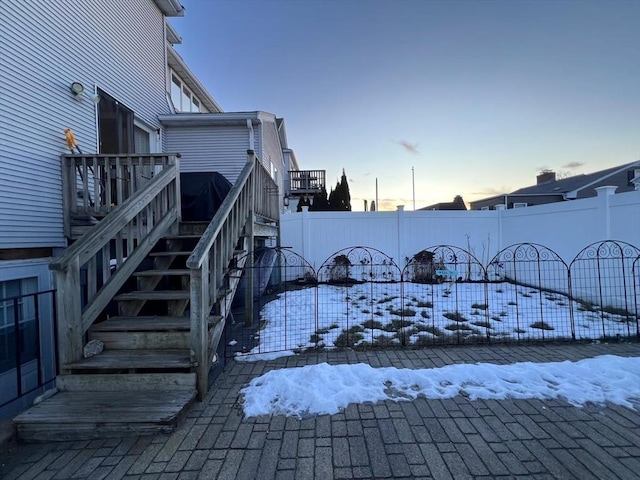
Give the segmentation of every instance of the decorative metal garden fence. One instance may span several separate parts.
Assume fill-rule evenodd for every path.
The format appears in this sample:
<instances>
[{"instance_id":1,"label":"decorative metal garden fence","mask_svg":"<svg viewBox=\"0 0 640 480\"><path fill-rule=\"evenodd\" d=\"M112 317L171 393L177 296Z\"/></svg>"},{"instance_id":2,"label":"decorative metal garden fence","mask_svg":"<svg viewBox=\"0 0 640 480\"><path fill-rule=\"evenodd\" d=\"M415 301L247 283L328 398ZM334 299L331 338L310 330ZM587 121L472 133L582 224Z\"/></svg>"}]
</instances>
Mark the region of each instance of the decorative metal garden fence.
<instances>
[{"instance_id":1,"label":"decorative metal garden fence","mask_svg":"<svg viewBox=\"0 0 640 480\"><path fill-rule=\"evenodd\" d=\"M223 339L225 346L225 355L266 353L285 350L299 350L318 347L318 342L312 335L317 329L317 275L312 266L301 256L290 250L282 248L261 248L254 253L253 262L245 262L240 259L237 263L253 265L243 269L243 276L232 307L232 313L237 312L228 318ZM244 316L246 299L247 277L252 277L254 290L253 295L255 318L249 323Z\"/></svg>"},{"instance_id":2,"label":"decorative metal garden fence","mask_svg":"<svg viewBox=\"0 0 640 480\"><path fill-rule=\"evenodd\" d=\"M412 257L403 270L402 281L403 314L415 319L406 334L408 345L420 345L487 341L491 336L488 324L486 294L486 273L484 268L474 255L460 248L446 245L440 245L423 250Z\"/></svg>"},{"instance_id":3,"label":"decorative metal garden fence","mask_svg":"<svg viewBox=\"0 0 640 480\"><path fill-rule=\"evenodd\" d=\"M573 326L573 314L570 290L568 266L556 253L544 246L531 243L522 243L507 247L497 254L487 265L487 277L489 281L487 292L490 309L489 320L497 336L514 336L517 341L525 340L572 339L576 338Z\"/></svg>"},{"instance_id":4,"label":"decorative metal garden fence","mask_svg":"<svg viewBox=\"0 0 640 480\"><path fill-rule=\"evenodd\" d=\"M606 241L592 244L584 248L574 259L570 265L571 295L578 304L576 310L583 313L584 319L581 323L576 322L578 327L597 330L603 339L607 339L636 336L640 338L638 310L640 301L638 294L640 280L638 276L638 260L640 249L625 242Z\"/></svg>"},{"instance_id":5,"label":"decorative metal garden fence","mask_svg":"<svg viewBox=\"0 0 640 480\"><path fill-rule=\"evenodd\" d=\"M338 251L331 256L318 268L318 330L316 334L321 346L353 347L358 346L386 345L402 341L401 335L403 324L401 312L397 312L401 307L401 295L398 287L401 277L401 271L392 258L374 248L358 246ZM400 315L390 321L393 315Z\"/></svg>"},{"instance_id":6,"label":"decorative metal garden fence","mask_svg":"<svg viewBox=\"0 0 640 480\"><path fill-rule=\"evenodd\" d=\"M255 258L251 269L245 269L244 276L253 275L255 288L255 320L252 328L246 328L240 319L226 330L227 355L263 353L328 348L420 347L441 344L528 342L617 339L640 339L640 249L621 242L605 241L588 246L568 265L557 253L542 245L531 243L516 244L503 249L485 266L470 252L448 244L429 247L408 258L402 269L385 253L371 247L357 246L335 252L316 270L303 258L288 249L266 249ZM238 306L242 306L244 295L240 292Z\"/></svg>"}]
</instances>

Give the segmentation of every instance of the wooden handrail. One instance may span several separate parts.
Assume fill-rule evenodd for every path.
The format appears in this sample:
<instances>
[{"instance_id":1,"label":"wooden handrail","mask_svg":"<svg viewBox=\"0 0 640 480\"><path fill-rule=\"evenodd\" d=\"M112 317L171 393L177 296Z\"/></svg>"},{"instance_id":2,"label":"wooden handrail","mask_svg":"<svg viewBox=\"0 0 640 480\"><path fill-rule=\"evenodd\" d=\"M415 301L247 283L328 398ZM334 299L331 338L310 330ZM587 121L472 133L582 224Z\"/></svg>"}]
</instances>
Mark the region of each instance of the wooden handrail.
<instances>
[{"instance_id":1,"label":"wooden handrail","mask_svg":"<svg viewBox=\"0 0 640 480\"><path fill-rule=\"evenodd\" d=\"M102 221L79 240L66 249L65 253L59 257L53 258L48 267L53 270L62 270L67 268L77 256L82 265L103 246L105 237L110 237L109 232L118 232L148 205L149 201L156 197L160 191L176 178L175 166L170 169L166 169L155 177L155 181L151 183L118 206Z\"/></svg>"},{"instance_id":2,"label":"wooden handrail","mask_svg":"<svg viewBox=\"0 0 640 480\"><path fill-rule=\"evenodd\" d=\"M252 258L253 238L253 224L256 216L275 222L279 219L278 187L252 151L248 151L247 163L230 191L208 226L199 242L188 259L186 264L190 271L190 307L192 364L196 367L198 394L201 399L207 393L208 373L215 345L208 345L208 324L211 313L218 299L219 289L224 289L224 275L234 254L235 248L242 234L246 236L249 247L248 258Z\"/></svg>"}]
</instances>

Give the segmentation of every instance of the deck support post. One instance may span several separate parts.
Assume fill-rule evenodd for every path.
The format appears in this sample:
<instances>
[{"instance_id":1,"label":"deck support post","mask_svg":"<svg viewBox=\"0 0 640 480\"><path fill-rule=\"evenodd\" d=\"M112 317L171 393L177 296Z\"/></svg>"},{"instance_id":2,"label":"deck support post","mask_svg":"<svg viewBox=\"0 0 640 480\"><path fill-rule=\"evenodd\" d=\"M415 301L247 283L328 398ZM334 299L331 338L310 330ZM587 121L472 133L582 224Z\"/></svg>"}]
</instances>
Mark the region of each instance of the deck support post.
<instances>
[{"instance_id":1,"label":"deck support post","mask_svg":"<svg viewBox=\"0 0 640 480\"><path fill-rule=\"evenodd\" d=\"M203 401L208 389L208 374L209 370L208 349L208 319L210 315L209 270L209 253L207 253L200 268L191 270L190 281L190 301L191 361L196 373L196 383L199 401Z\"/></svg>"},{"instance_id":2,"label":"deck support post","mask_svg":"<svg viewBox=\"0 0 640 480\"><path fill-rule=\"evenodd\" d=\"M59 371L63 374L67 372L65 366L83 357L83 336L80 274L80 257L74 257L64 270L56 270L55 274L58 300L56 304L58 323Z\"/></svg>"}]
</instances>

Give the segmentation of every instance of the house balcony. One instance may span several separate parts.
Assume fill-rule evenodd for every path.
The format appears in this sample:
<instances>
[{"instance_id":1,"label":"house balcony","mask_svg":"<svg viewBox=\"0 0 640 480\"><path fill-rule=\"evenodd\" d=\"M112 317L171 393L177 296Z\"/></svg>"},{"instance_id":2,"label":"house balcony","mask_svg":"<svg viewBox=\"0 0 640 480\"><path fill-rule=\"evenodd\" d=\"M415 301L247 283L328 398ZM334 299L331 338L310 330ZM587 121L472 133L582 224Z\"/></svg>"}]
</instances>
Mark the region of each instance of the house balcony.
<instances>
[{"instance_id":1,"label":"house balcony","mask_svg":"<svg viewBox=\"0 0 640 480\"><path fill-rule=\"evenodd\" d=\"M291 196L297 196L314 194L321 191L323 187L326 188L326 170L298 170L296 171L289 171L290 193Z\"/></svg>"}]
</instances>

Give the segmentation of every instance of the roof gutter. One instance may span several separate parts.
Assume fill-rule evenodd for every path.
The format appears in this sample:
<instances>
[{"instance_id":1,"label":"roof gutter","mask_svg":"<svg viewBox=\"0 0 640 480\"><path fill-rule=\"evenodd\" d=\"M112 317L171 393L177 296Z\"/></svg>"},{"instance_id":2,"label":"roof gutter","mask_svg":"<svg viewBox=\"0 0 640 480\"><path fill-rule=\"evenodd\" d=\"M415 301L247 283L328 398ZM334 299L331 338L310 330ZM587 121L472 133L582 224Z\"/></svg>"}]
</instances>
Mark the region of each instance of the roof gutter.
<instances>
[{"instance_id":1,"label":"roof gutter","mask_svg":"<svg viewBox=\"0 0 640 480\"><path fill-rule=\"evenodd\" d=\"M185 8L181 4L179 0L153 0L156 5L165 16L172 17L180 17L184 16Z\"/></svg>"}]
</instances>

